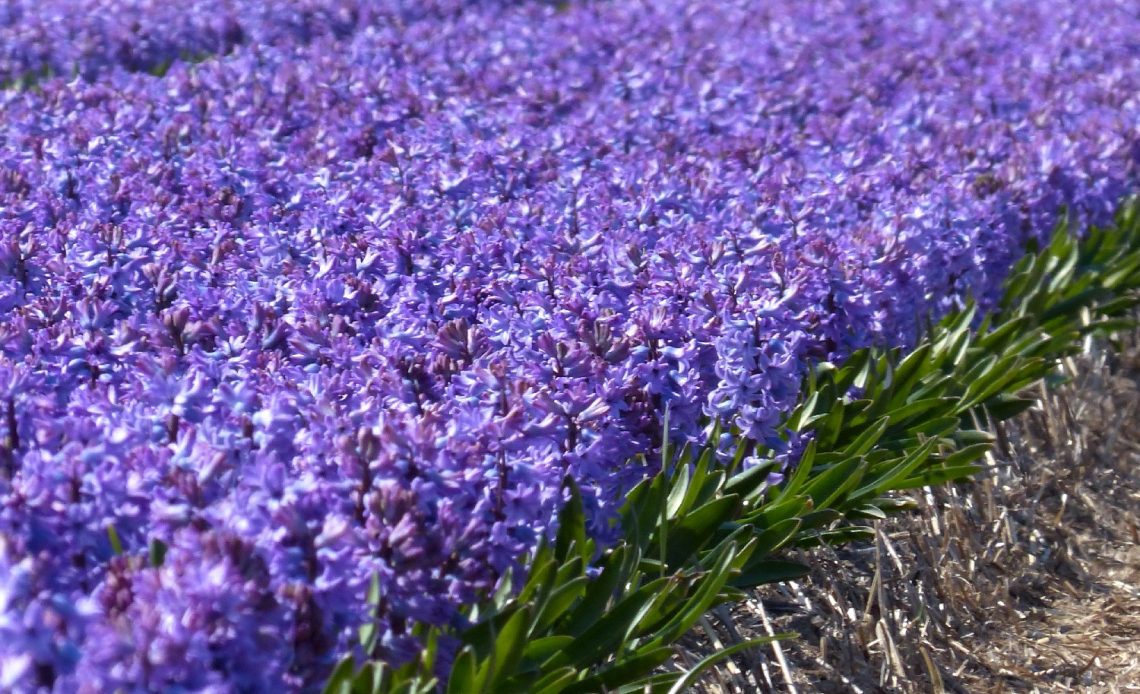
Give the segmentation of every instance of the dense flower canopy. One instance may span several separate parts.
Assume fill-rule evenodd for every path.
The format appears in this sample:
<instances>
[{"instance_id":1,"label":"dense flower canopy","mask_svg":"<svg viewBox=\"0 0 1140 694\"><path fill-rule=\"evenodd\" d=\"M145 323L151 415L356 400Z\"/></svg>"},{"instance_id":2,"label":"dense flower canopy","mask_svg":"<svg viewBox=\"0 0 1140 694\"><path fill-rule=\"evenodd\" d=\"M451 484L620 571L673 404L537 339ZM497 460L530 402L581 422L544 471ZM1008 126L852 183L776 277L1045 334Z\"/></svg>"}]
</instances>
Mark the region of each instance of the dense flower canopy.
<instances>
[{"instance_id":1,"label":"dense flower canopy","mask_svg":"<svg viewBox=\"0 0 1140 694\"><path fill-rule=\"evenodd\" d=\"M1102 221L1140 176L1140 10L1133 1L928 0L449 2L220 0L152 1L16 0L0 8L0 82L41 75L34 87L0 91L0 689L257 691L318 685L366 615L365 592L378 577L383 656L398 661L413 648L412 623L447 623L549 530L567 472L584 486L597 536L612 537L611 509L646 471L629 460L659 442L665 406L678 438L699 438L712 417L763 440L794 401L805 366L867 344L908 344L932 316L972 296L993 302L1005 272L1029 241L1047 235L1064 208L1081 223Z\"/></svg>"}]
</instances>

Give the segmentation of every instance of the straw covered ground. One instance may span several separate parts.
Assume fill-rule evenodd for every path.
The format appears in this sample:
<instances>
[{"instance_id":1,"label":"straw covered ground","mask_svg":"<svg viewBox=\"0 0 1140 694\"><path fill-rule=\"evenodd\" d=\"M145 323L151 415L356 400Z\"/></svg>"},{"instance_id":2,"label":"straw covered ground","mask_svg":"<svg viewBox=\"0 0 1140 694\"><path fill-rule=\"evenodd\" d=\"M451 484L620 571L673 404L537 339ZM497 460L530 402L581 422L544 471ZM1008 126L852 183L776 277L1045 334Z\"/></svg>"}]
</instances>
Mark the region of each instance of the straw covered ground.
<instances>
[{"instance_id":1,"label":"straw covered ground","mask_svg":"<svg viewBox=\"0 0 1140 694\"><path fill-rule=\"evenodd\" d=\"M916 497L917 512L880 522L875 544L813 551L804 556L814 571L802 580L768 588L730 614L725 610L712 614L684 657L709 652L709 633L720 644L767 633L792 631L798 638L737 658L704 679L705 691L890 692L1140 692L1140 529L1140 349L1136 334L1114 345L1091 345L1082 358L1063 365L1067 382L1041 389L1037 406L998 431L999 441L987 470L975 483L935 489Z\"/></svg>"}]
</instances>

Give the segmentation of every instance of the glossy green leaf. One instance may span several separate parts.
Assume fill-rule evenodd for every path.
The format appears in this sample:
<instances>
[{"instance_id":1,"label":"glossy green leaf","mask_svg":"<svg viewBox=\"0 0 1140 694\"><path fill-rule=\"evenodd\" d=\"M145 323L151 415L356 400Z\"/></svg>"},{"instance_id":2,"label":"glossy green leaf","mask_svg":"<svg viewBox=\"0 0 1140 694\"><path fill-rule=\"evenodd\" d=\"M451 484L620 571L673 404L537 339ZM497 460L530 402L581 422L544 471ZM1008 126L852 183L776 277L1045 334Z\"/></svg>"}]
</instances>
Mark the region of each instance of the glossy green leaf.
<instances>
[{"instance_id":1,"label":"glossy green leaf","mask_svg":"<svg viewBox=\"0 0 1140 694\"><path fill-rule=\"evenodd\" d=\"M948 482L965 480L977 474L982 468L977 465L963 465L950 468L946 467L932 468L900 482L897 489L908 489L929 486L934 486Z\"/></svg>"},{"instance_id":2,"label":"glossy green leaf","mask_svg":"<svg viewBox=\"0 0 1140 694\"><path fill-rule=\"evenodd\" d=\"M746 566L742 572L731 580L731 585L741 589L752 588L760 585L797 579L807 575L810 571L809 567L798 562L778 559L765 559Z\"/></svg>"},{"instance_id":3,"label":"glossy green leaf","mask_svg":"<svg viewBox=\"0 0 1140 694\"><path fill-rule=\"evenodd\" d=\"M847 460L838 464L823 472L804 486L804 493L812 499L814 507L821 510L828 508L847 491L855 487L861 479L866 469L866 462L857 458Z\"/></svg>"},{"instance_id":4,"label":"glossy green leaf","mask_svg":"<svg viewBox=\"0 0 1140 694\"><path fill-rule=\"evenodd\" d=\"M607 691L626 683L641 678L666 661L673 655L673 649L669 647L659 647L628 657L622 657L618 661L592 676L568 686L564 691L568 694L590 694Z\"/></svg>"},{"instance_id":5,"label":"glossy green leaf","mask_svg":"<svg viewBox=\"0 0 1140 694\"><path fill-rule=\"evenodd\" d=\"M123 545L120 537L114 525L109 523L106 527L106 530L111 548L114 555L122 555L124 551Z\"/></svg>"},{"instance_id":6,"label":"glossy green leaf","mask_svg":"<svg viewBox=\"0 0 1140 694\"><path fill-rule=\"evenodd\" d=\"M670 533L671 542L666 559L667 565L671 567L680 565L684 560L692 556L701 549L721 525L733 519L735 512L740 506L740 496L728 495L716 499L693 511L677 523Z\"/></svg>"},{"instance_id":7,"label":"glossy green leaf","mask_svg":"<svg viewBox=\"0 0 1140 694\"><path fill-rule=\"evenodd\" d=\"M756 638L738 643L719 651L704 658L696 664L680 679L669 689L669 694L682 694L690 687L695 684L701 675L715 664L744 650L768 644L775 640L794 638L794 633L781 633L773 636Z\"/></svg>"},{"instance_id":8,"label":"glossy green leaf","mask_svg":"<svg viewBox=\"0 0 1140 694\"><path fill-rule=\"evenodd\" d=\"M567 491L569 499L563 506L558 519L558 529L555 545L555 558L561 562L566 562L569 558L569 553L571 546L576 546L580 551L586 544L585 517L580 492L576 483L571 477L567 476L564 481L564 486Z\"/></svg>"},{"instance_id":9,"label":"glossy green leaf","mask_svg":"<svg viewBox=\"0 0 1140 694\"><path fill-rule=\"evenodd\" d=\"M524 657L528 660L541 663L547 660L558 652L566 647L574 641L574 637L563 635L553 635L536 639L528 642L524 650Z\"/></svg>"},{"instance_id":10,"label":"glossy green leaf","mask_svg":"<svg viewBox=\"0 0 1140 694\"><path fill-rule=\"evenodd\" d=\"M470 646L465 646L459 653L454 662L449 676L447 690L447 694L478 694L479 683L477 677L478 671L474 649Z\"/></svg>"},{"instance_id":11,"label":"glossy green leaf","mask_svg":"<svg viewBox=\"0 0 1140 694\"><path fill-rule=\"evenodd\" d=\"M328 679L323 690L324 694L348 694L351 690L351 684L355 670L355 663L352 656L348 656L340 661L333 670Z\"/></svg>"}]
</instances>

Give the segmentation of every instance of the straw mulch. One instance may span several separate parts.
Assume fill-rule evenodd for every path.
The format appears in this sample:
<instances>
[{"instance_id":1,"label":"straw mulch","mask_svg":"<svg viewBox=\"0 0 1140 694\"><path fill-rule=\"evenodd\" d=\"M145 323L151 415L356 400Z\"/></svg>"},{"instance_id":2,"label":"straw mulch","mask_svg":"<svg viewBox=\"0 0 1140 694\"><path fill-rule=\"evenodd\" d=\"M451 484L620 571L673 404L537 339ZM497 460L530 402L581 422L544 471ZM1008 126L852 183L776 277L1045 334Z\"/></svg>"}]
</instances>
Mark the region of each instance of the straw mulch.
<instances>
[{"instance_id":1,"label":"straw mulch","mask_svg":"<svg viewBox=\"0 0 1140 694\"><path fill-rule=\"evenodd\" d=\"M812 551L802 557L814 570L805 580L767 588L742 605L711 613L681 659L693 663L716 646L768 633L793 630L799 638L746 653L709 674L702 683L707 692L1140 692L1140 346L1134 336L1110 349L1100 346L1064 366L1069 383L1040 390L1039 405L999 431L999 444L976 483L934 489L916 497L918 511L879 523L874 545Z\"/></svg>"}]
</instances>

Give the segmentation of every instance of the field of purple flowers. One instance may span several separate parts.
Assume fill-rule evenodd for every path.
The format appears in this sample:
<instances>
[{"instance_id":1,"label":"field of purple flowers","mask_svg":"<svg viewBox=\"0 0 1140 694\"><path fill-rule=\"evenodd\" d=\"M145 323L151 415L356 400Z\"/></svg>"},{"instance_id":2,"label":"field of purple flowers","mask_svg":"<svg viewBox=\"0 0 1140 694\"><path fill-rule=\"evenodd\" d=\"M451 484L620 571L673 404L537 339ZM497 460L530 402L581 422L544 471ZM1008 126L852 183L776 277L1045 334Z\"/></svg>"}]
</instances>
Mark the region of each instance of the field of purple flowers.
<instances>
[{"instance_id":1,"label":"field of purple flowers","mask_svg":"<svg viewBox=\"0 0 1140 694\"><path fill-rule=\"evenodd\" d=\"M552 529L567 473L581 485L594 537L615 539L614 508L649 469L629 461L659 443L666 406L676 440L700 441L716 418L764 441L795 403L806 367L868 345L913 345L929 321L973 296L988 307L1026 244L1047 238L1065 209L1077 226L1104 222L1140 180L1140 7L1131 1L927 0L457 2L225 0L152 1L11 0L0 11L0 153L0 690L294 690L318 686L355 639L370 581L379 578L380 656L400 662L418 649L411 625L450 623Z\"/></svg>"}]
</instances>

